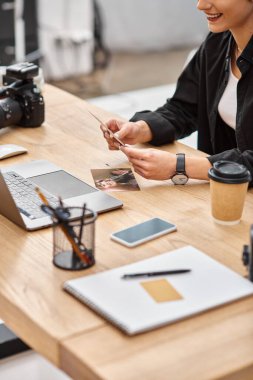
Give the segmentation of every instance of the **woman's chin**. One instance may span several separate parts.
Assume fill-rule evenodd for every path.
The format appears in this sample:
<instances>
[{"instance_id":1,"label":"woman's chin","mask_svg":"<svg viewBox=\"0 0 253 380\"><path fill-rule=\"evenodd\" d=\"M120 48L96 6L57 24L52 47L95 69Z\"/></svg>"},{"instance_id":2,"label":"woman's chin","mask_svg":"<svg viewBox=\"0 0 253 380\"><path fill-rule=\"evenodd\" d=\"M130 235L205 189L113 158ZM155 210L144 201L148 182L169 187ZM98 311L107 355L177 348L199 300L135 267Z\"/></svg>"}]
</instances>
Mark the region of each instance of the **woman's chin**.
<instances>
[{"instance_id":1,"label":"woman's chin","mask_svg":"<svg viewBox=\"0 0 253 380\"><path fill-rule=\"evenodd\" d=\"M217 22L217 24L209 22L208 25L208 30L209 28L210 32L215 33L220 33L224 32L228 30L228 28L226 28L220 24L219 26Z\"/></svg>"}]
</instances>

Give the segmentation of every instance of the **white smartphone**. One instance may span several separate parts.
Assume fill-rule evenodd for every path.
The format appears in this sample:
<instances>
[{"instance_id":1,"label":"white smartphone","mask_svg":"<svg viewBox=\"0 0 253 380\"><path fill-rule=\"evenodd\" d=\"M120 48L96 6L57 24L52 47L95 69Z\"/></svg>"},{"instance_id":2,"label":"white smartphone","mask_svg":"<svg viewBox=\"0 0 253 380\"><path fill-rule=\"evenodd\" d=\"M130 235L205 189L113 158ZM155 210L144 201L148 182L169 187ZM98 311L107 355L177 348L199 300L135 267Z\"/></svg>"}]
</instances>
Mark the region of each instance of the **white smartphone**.
<instances>
[{"instance_id":1,"label":"white smartphone","mask_svg":"<svg viewBox=\"0 0 253 380\"><path fill-rule=\"evenodd\" d=\"M159 218L153 218L146 221L135 225L125 229L115 232L111 234L111 239L112 239L128 247L133 247L155 238L170 232L176 231L176 225L166 221Z\"/></svg>"}]
</instances>

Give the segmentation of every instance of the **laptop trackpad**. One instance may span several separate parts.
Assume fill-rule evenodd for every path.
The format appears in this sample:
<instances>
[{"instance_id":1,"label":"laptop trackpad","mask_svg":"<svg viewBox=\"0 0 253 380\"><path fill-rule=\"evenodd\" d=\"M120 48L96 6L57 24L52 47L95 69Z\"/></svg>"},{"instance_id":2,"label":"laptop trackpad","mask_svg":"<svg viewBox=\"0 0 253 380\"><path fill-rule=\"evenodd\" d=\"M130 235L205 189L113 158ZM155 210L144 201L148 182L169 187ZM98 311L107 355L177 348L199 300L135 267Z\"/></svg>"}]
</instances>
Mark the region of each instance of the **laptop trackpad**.
<instances>
[{"instance_id":1,"label":"laptop trackpad","mask_svg":"<svg viewBox=\"0 0 253 380\"><path fill-rule=\"evenodd\" d=\"M31 177L28 178L38 186L46 190L50 193L56 196L60 196L63 199L71 198L82 195L87 194L98 191L99 190L87 184L63 170L53 172L49 173Z\"/></svg>"}]
</instances>

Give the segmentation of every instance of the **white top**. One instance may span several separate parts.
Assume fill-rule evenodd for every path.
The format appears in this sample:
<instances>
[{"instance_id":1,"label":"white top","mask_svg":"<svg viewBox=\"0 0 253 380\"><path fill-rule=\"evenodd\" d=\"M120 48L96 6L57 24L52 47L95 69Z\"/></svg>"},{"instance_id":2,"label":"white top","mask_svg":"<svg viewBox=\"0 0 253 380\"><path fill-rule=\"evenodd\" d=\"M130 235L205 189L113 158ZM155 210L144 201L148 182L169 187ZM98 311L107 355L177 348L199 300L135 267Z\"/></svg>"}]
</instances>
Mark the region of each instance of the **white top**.
<instances>
[{"instance_id":1,"label":"white top","mask_svg":"<svg viewBox=\"0 0 253 380\"><path fill-rule=\"evenodd\" d=\"M237 102L237 90L238 78L236 78L231 69L231 64L230 67L230 73L228 82L224 92L221 98L218 106L218 110L221 117L224 122L228 125L234 129L235 129L236 124Z\"/></svg>"}]
</instances>

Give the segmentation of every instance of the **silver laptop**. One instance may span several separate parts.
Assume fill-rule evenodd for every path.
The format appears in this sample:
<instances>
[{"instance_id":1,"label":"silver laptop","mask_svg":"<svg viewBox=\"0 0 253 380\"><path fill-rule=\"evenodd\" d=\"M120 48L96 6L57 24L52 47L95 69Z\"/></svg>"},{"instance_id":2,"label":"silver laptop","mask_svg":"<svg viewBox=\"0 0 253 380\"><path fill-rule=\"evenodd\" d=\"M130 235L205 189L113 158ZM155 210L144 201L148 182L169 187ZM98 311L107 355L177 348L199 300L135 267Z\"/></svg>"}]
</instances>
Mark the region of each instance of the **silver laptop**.
<instances>
[{"instance_id":1,"label":"silver laptop","mask_svg":"<svg viewBox=\"0 0 253 380\"><path fill-rule=\"evenodd\" d=\"M37 160L26 163L2 168L0 174L0 213L10 220L27 230L35 230L52 225L52 219L43 212L40 207L42 203L34 189L38 186L53 206L59 203L58 197L60 196L66 206L78 206L82 207L85 203L87 208L100 213L116 209L122 207L124 203L102 191L95 188L75 177L61 168L46 160Z\"/></svg>"}]
</instances>

